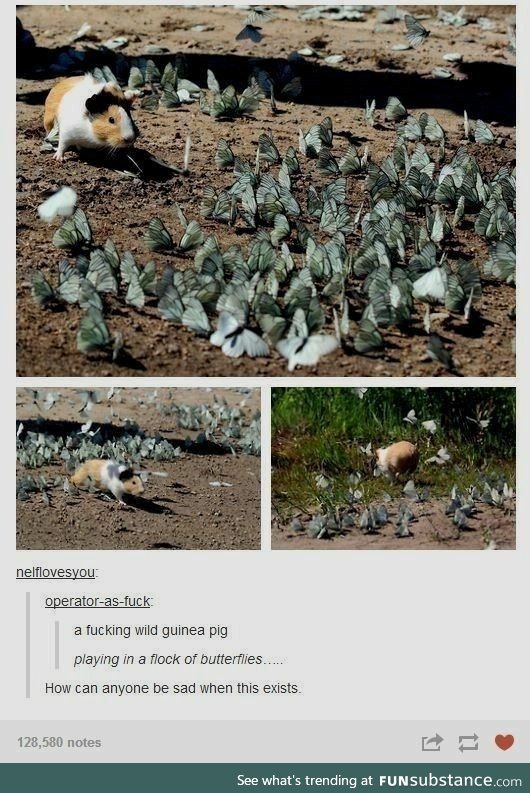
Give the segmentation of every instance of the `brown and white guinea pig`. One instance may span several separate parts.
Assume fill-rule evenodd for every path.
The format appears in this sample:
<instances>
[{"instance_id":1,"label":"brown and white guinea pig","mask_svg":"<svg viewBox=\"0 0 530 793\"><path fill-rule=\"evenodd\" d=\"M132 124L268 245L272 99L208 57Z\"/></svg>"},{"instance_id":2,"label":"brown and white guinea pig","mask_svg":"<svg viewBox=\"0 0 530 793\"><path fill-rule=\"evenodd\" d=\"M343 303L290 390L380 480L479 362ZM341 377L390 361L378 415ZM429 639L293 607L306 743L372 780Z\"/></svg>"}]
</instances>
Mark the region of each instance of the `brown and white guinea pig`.
<instances>
[{"instance_id":1,"label":"brown and white guinea pig","mask_svg":"<svg viewBox=\"0 0 530 793\"><path fill-rule=\"evenodd\" d=\"M132 146L138 135L138 130L131 116L132 96L131 92L124 92L117 84L97 80L91 74L63 79L52 88L45 101L44 126L48 134L57 122L59 133L58 149L54 156L58 161L62 162L67 149L74 146L79 148L116 150Z\"/></svg>"},{"instance_id":2,"label":"brown and white guinea pig","mask_svg":"<svg viewBox=\"0 0 530 793\"><path fill-rule=\"evenodd\" d=\"M79 488L91 483L99 490L111 492L121 504L125 504L123 497L126 494L137 496L144 492L143 480L130 468L110 460L91 459L84 462L76 471L71 478L72 484Z\"/></svg>"},{"instance_id":3,"label":"brown and white guinea pig","mask_svg":"<svg viewBox=\"0 0 530 793\"><path fill-rule=\"evenodd\" d=\"M386 448L380 448L376 450L377 463L382 472L387 475L393 480L399 475L413 473L416 469L418 464L419 458L417 447L413 444L407 441L401 441L391 445Z\"/></svg>"}]
</instances>

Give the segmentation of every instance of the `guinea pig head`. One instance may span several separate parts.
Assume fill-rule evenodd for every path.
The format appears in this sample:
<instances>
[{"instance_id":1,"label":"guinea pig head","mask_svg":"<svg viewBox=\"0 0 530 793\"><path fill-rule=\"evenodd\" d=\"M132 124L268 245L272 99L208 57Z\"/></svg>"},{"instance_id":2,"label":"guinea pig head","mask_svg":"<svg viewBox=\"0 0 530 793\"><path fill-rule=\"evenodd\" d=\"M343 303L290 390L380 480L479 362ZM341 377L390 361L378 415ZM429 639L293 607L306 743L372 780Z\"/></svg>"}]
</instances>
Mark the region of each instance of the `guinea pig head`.
<instances>
[{"instance_id":1,"label":"guinea pig head","mask_svg":"<svg viewBox=\"0 0 530 793\"><path fill-rule=\"evenodd\" d=\"M87 99L85 105L87 113L92 122L92 129L94 134L103 147L107 147L113 150L125 148L132 146L139 134L130 112L132 104L132 100L124 95L120 88L110 85Z\"/></svg>"},{"instance_id":2,"label":"guinea pig head","mask_svg":"<svg viewBox=\"0 0 530 793\"><path fill-rule=\"evenodd\" d=\"M120 473L119 477L123 485L124 492L133 495L141 495L144 491L143 483L139 475L135 474L132 469L126 469Z\"/></svg>"}]
</instances>

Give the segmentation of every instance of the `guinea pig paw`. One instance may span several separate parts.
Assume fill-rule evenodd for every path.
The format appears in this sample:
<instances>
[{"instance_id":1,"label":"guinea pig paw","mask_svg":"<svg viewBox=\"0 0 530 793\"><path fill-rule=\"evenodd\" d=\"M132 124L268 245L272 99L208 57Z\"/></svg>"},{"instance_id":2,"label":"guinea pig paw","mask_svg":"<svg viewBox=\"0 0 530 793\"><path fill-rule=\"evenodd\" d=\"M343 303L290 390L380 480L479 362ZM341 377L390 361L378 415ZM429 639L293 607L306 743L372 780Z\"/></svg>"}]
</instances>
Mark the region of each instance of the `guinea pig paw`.
<instances>
[{"instance_id":1,"label":"guinea pig paw","mask_svg":"<svg viewBox=\"0 0 530 793\"><path fill-rule=\"evenodd\" d=\"M54 159L59 163L64 163L65 159L65 158L64 154L57 151L54 155Z\"/></svg>"}]
</instances>

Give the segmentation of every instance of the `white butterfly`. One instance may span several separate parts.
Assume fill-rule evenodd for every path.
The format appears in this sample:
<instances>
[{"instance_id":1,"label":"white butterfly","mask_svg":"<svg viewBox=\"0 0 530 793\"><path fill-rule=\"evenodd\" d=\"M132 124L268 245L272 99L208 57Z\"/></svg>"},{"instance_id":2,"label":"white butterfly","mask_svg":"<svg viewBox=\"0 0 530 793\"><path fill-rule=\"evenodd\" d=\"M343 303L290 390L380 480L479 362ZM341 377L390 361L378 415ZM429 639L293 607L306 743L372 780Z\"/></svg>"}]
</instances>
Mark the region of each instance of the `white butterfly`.
<instances>
[{"instance_id":1,"label":"white butterfly","mask_svg":"<svg viewBox=\"0 0 530 793\"><path fill-rule=\"evenodd\" d=\"M223 311L219 314L218 329L210 336L210 342L216 346L220 346L224 354L230 357L239 357L244 354L253 357L267 356L269 353L269 346L255 333L247 329L233 316L227 312Z\"/></svg>"},{"instance_id":2,"label":"white butterfly","mask_svg":"<svg viewBox=\"0 0 530 793\"><path fill-rule=\"evenodd\" d=\"M38 213L40 218L46 222L50 223L58 216L63 217L67 217L73 214L77 201L77 194L72 188L64 186L60 189L38 207Z\"/></svg>"},{"instance_id":3,"label":"white butterfly","mask_svg":"<svg viewBox=\"0 0 530 793\"><path fill-rule=\"evenodd\" d=\"M434 434L437 430L437 425L435 421L433 420L428 420L423 422L422 423L423 428L424 427L426 431L432 434Z\"/></svg>"},{"instance_id":4,"label":"white butterfly","mask_svg":"<svg viewBox=\"0 0 530 793\"><path fill-rule=\"evenodd\" d=\"M413 285L413 297L424 302L444 302L447 289L447 274L444 269L435 266L415 281Z\"/></svg>"},{"instance_id":5,"label":"white butterfly","mask_svg":"<svg viewBox=\"0 0 530 793\"><path fill-rule=\"evenodd\" d=\"M450 454L445 447L441 447L438 451L436 455L426 460L426 463L435 463L438 465L443 465L452 458Z\"/></svg>"},{"instance_id":6,"label":"white butterfly","mask_svg":"<svg viewBox=\"0 0 530 793\"><path fill-rule=\"evenodd\" d=\"M275 348L288 360L288 371L293 371L297 365L304 366L315 366L321 358L339 348L339 342L336 337L320 334L309 335L303 309L297 309L294 316L293 325L300 335L294 335L279 341Z\"/></svg>"},{"instance_id":7,"label":"white butterfly","mask_svg":"<svg viewBox=\"0 0 530 793\"><path fill-rule=\"evenodd\" d=\"M416 416L415 411L414 409L411 409L403 420L411 424L416 424L418 420Z\"/></svg>"}]
</instances>

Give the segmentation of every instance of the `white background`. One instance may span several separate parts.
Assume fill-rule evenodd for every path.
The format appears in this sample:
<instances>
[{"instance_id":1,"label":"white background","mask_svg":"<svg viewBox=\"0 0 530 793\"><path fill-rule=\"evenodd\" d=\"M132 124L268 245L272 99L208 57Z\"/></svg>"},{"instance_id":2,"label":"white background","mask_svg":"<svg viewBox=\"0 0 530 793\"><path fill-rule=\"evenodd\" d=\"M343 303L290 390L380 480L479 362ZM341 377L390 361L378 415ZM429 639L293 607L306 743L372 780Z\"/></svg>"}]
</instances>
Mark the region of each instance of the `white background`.
<instances>
[{"instance_id":1,"label":"white background","mask_svg":"<svg viewBox=\"0 0 530 793\"><path fill-rule=\"evenodd\" d=\"M518 316L518 551L489 553L445 551L351 552L310 551L306 552L15 552L15 456L14 452L15 386L53 387L86 385L83 380L28 380L15 378L14 233L14 104L11 92L14 79L6 80L6 101L2 134L4 246L2 300L4 371L1 418L6 450L1 460L4 491L3 518L0 534L1 691L3 719L242 719L455 720L499 720L499 731L509 731L512 720L527 720L530 712L528 618L530 545L527 526L530 434L527 415L530 392L527 375L528 310ZM177 697L129 699L67 698L42 695L42 681L86 679L87 672L68 672L68 657L81 649L103 652L134 651L132 642L68 640L71 624L120 621L196 624L219 622L231 626L232 638L214 645L205 641L152 641L152 650L246 652L284 660L283 665L257 668L207 668L207 679L290 680L300 684L302 695L240 698ZM520 39L518 66L518 119L519 305L528 302L528 166L527 101L522 93L529 80L528 51L522 32L529 29L528 8L523 4L518 8ZM155 595L157 606L152 612L52 612L41 609L44 594L95 593L102 594L129 592ZM252 385L264 388L262 510L264 547L269 544L268 386L290 384L287 380L164 380L163 385ZM15 581L16 567L47 566L97 566L98 582L53 584ZM337 380L296 380L296 385L515 385L515 380ZM32 697L24 697L24 615L26 590L32 593L33 639ZM145 667L141 677L172 681L195 677L193 668L156 670ZM53 670L52 626L55 618L61 621L62 669ZM13 74L14 49L1 48L5 75ZM2 6L2 29L12 29L13 6ZM161 385L161 380L121 380L119 385ZM117 677L110 668L87 676ZM94 380L89 387L110 386L109 380Z\"/></svg>"}]
</instances>

